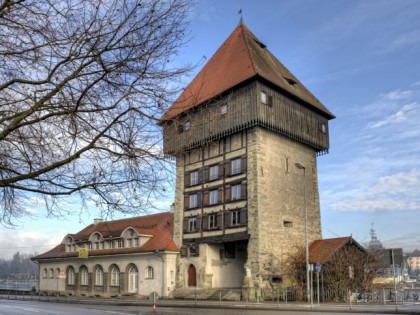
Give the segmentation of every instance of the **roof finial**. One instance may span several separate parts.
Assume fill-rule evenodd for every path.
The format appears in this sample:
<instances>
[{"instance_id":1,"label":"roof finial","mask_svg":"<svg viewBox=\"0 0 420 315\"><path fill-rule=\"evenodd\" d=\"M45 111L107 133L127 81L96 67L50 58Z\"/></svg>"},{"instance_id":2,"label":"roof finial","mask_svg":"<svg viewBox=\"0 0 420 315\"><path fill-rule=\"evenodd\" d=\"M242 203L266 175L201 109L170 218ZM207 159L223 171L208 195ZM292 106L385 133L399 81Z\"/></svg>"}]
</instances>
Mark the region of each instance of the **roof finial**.
<instances>
[{"instance_id":1,"label":"roof finial","mask_svg":"<svg viewBox=\"0 0 420 315\"><path fill-rule=\"evenodd\" d=\"M240 21L238 26L242 26L243 24L242 7L238 12L239 15L240 13Z\"/></svg>"}]
</instances>

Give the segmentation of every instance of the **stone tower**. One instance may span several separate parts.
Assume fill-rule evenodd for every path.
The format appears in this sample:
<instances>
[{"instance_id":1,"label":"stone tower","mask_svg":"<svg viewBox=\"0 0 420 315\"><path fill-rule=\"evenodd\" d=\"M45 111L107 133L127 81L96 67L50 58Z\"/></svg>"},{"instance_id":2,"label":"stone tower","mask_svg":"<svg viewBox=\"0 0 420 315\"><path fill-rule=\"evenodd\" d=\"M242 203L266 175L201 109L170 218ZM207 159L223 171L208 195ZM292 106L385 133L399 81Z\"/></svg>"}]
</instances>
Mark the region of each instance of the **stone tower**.
<instances>
[{"instance_id":1,"label":"stone tower","mask_svg":"<svg viewBox=\"0 0 420 315\"><path fill-rule=\"evenodd\" d=\"M321 238L320 210L317 174L317 156L329 150L328 121L335 116L318 100L270 53L266 46L241 22L161 119L160 124L163 128L165 154L176 157L176 178L174 240L181 248L178 275L178 287L229 288L253 287L262 281L266 264L273 259L280 262L280 268L273 275L278 282L282 280L281 261L286 254L305 243L304 206L304 180L306 180L306 198L308 213L308 229L309 241ZM296 163L303 165L306 169L297 169Z\"/></svg>"}]
</instances>

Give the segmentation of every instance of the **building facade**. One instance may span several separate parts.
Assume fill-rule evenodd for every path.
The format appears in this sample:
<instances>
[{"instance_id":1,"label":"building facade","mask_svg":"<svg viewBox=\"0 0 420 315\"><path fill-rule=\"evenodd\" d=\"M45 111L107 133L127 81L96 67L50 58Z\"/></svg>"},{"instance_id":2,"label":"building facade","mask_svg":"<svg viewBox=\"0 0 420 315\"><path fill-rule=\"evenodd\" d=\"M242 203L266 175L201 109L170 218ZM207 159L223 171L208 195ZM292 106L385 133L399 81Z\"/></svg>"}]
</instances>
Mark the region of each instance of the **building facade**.
<instances>
[{"instance_id":1,"label":"building facade","mask_svg":"<svg viewBox=\"0 0 420 315\"><path fill-rule=\"evenodd\" d=\"M283 256L304 244L305 219L305 204L308 212L308 237L310 241L321 238L320 209L317 173L317 156L329 150L328 121L334 117L267 49L249 30L242 21L162 118L160 124L163 128L165 153L176 158L176 188L174 210L174 241L181 249L177 287L224 288L252 288L261 284L264 266L274 256L281 261Z\"/></svg>"},{"instance_id":2,"label":"building facade","mask_svg":"<svg viewBox=\"0 0 420 315\"><path fill-rule=\"evenodd\" d=\"M417 249L412 252L407 254L407 262L408 266L412 273L412 274L419 275L420 273L420 250L417 250Z\"/></svg>"},{"instance_id":3,"label":"building facade","mask_svg":"<svg viewBox=\"0 0 420 315\"><path fill-rule=\"evenodd\" d=\"M179 254L179 249L172 240L173 228L173 216L170 212L114 221L107 221L97 220L92 224L75 234L68 234L59 245L47 252L33 258L39 265L40 271L39 288L40 292L56 293L73 295L94 296L112 296L131 295L147 297L154 293L158 296L171 297L175 286L176 259Z\"/></svg>"}]
</instances>

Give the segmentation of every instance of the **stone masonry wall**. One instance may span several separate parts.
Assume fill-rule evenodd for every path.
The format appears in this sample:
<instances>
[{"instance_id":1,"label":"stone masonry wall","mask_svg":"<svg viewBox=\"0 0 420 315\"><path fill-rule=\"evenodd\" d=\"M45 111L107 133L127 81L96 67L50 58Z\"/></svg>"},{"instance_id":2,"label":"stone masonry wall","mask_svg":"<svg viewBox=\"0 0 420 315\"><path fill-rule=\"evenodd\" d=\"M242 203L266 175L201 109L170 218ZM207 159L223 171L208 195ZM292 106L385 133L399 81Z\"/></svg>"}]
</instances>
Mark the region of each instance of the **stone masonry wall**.
<instances>
[{"instance_id":1,"label":"stone masonry wall","mask_svg":"<svg viewBox=\"0 0 420 315\"><path fill-rule=\"evenodd\" d=\"M295 163L300 162L306 166L306 189L308 216L308 235L309 241L321 238L320 209L318 191L316 160L316 154L313 149L290 139L262 128L258 127L249 130L248 137L248 228L250 236L248 247L248 263L254 282L258 283L258 277L262 272L265 262L272 254L279 259L284 258L298 247L305 245L304 230L304 177L303 170L296 168Z\"/></svg>"}]
</instances>

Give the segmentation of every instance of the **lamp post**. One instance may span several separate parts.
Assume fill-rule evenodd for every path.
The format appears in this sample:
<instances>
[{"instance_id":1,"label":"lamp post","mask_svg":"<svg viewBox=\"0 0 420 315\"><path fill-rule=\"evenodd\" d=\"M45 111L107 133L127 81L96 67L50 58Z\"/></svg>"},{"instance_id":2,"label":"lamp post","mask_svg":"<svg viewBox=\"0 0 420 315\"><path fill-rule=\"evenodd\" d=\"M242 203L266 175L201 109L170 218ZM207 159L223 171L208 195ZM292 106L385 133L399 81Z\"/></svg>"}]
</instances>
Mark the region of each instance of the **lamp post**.
<instances>
[{"instance_id":1,"label":"lamp post","mask_svg":"<svg viewBox=\"0 0 420 315\"><path fill-rule=\"evenodd\" d=\"M310 299L310 294L309 273L309 258L308 237L308 224L307 211L306 190L306 168L302 163L298 162L294 164L298 169L302 169L303 170L304 180L304 214L305 236L305 245L306 267L306 290L307 300L309 303Z\"/></svg>"}]
</instances>

